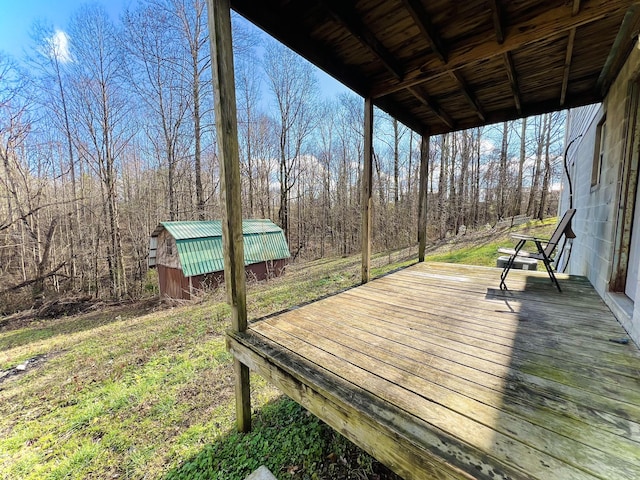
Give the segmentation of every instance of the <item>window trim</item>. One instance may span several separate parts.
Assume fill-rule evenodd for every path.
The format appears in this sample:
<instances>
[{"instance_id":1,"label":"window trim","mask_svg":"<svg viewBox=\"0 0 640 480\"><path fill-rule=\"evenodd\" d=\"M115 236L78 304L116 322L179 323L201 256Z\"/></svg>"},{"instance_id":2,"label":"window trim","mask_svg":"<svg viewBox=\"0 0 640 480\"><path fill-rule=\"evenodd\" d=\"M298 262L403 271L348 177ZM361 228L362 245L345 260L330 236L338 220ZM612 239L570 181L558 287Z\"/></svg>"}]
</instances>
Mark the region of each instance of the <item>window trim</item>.
<instances>
[{"instance_id":1,"label":"window trim","mask_svg":"<svg viewBox=\"0 0 640 480\"><path fill-rule=\"evenodd\" d=\"M598 187L601 181L602 165L603 164L606 150L605 148L606 144L606 116L603 116L601 120L598 123L596 130L596 134L592 166L591 181L591 188L592 190Z\"/></svg>"}]
</instances>

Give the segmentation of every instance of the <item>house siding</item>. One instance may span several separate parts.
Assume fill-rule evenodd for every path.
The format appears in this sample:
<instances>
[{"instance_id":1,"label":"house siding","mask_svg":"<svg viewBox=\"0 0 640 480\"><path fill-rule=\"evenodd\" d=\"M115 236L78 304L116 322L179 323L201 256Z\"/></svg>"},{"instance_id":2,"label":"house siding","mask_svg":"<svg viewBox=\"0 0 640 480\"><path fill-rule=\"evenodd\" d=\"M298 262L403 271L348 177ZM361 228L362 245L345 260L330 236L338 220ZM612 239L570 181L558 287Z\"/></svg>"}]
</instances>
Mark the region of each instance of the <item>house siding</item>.
<instances>
[{"instance_id":1,"label":"house siding","mask_svg":"<svg viewBox=\"0 0 640 480\"><path fill-rule=\"evenodd\" d=\"M609 91L602 105L593 105L571 110L568 115L566 137L567 144L581 134L581 138L572 145L567 156L567 161L573 184L573 205L577 210L573 228L577 236L574 240L568 268L569 273L587 276L598 292L608 303L612 301L609 289L613 271L618 211L620 204L623 167L625 160L630 115L629 108L632 82L636 79L640 70L640 50L634 49ZM597 137L598 124L606 118L606 131L604 137L604 150L599 183L592 187L592 170ZM635 305L632 319L622 315L618 318L636 342L640 345L640 300ZM568 185L565 178L561 200L561 212L570 207Z\"/></svg>"}]
</instances>

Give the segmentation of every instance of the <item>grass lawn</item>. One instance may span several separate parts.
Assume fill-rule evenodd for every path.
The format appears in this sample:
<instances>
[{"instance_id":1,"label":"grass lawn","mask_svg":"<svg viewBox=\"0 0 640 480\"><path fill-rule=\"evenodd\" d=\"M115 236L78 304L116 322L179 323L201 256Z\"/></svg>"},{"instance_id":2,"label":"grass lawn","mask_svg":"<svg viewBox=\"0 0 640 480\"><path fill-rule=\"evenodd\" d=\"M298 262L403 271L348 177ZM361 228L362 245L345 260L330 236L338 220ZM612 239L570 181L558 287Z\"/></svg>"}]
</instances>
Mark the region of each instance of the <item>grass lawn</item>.
<instances>
[{"instance_id":1,"label":"grass lawn","mask_svg":"<svg viewBox=\"0 0 640 480\"><path fill-rule=\"evenodd\" d=\"M279 392L257 376L252 377L253 432L245 435L235 433L232 361L224 346L224 331L229 325L229 310L219 291L200 303L169 307L156 301L115 305L97 305L93 311L54 319L41 319L26 315L0 318L0 478L50 479L75 478L194 478L241 479L264 463L280 478L312 479L331 478L396 478L390 472L294 403L280 396ZM325 259L290 267L284 277L249 286L249 318L256 318L294 306L357 284L360 276L360 256L337 259ZM429 260L495 265L497 245L512 245L506 229L458 238L431 249ZM415 248L374 257L374 276L415 262ZM517 229L541 236L547 235L555 224L555 219ZM23 373L13 375L15 367L31 359Z\"/></svg>"}]
</instances>

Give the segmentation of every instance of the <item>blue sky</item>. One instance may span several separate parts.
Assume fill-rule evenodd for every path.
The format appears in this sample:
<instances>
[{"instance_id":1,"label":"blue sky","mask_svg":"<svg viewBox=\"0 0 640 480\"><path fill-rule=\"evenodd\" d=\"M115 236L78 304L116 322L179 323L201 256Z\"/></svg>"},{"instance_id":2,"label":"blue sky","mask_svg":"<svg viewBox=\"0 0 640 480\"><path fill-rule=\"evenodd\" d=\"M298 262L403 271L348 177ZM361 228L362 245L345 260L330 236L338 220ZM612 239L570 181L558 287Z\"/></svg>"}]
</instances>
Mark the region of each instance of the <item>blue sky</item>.
<instances>
[{"instance_id":1,"label":"blue sky","mask_svg":"<svg viewBox=\"0 0 640 480\"><path fill-rule=\"evenodd\" d=\"M43 20L57 28L64 30L73 13L83 4L88 2L81 0L0 0L0 49L16 58L20 57L30 42L30 30L35 21ZM108 0L100 3L106 6L107 10L116 18L125 7L133 3L133 0Z\"/></svg>"},{"instance_id":2,"label":"blue sky","mask_svg":"<svg viewBox=\"0 0 640 480\"><path fill-rule=\"evenodd\" d=\"M34 22L42 20L57 29L65 30L68 22L73 14L81 5L92 2L85 0L0 0L0 51L4 51L19 60L30 43L30 32ZM327 75L318 70L318 76L320 87L324 94L330 96L348 90ZM96 2L103 4L115 19L129 6L135 6L137 0L105 0Z\"/></svg>"}]
</instances>

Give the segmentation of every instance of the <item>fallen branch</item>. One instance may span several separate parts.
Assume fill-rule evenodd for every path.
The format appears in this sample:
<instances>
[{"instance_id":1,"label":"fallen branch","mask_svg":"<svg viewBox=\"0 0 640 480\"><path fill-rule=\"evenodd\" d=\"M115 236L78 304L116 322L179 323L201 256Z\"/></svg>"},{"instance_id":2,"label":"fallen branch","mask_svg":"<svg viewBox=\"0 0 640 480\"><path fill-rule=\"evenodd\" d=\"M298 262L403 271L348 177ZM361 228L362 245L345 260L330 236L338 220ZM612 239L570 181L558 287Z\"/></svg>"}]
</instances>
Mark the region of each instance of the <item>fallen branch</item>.
<instances>
[{"instance_id":1,"label":"fallen branch","mask_svg":"<svg viewBox=\"0 0 640 480\"><path fill-rule=\"evenodd\" d=\"M67 262L65 261L58 265L53 269L45 274L39 276L33 279L30 279L19 284L10 287L0 291L0 294L3 294L23 288L50 277L56 275L56 272L65 266Z\"/></svg>"}]
</instances>

